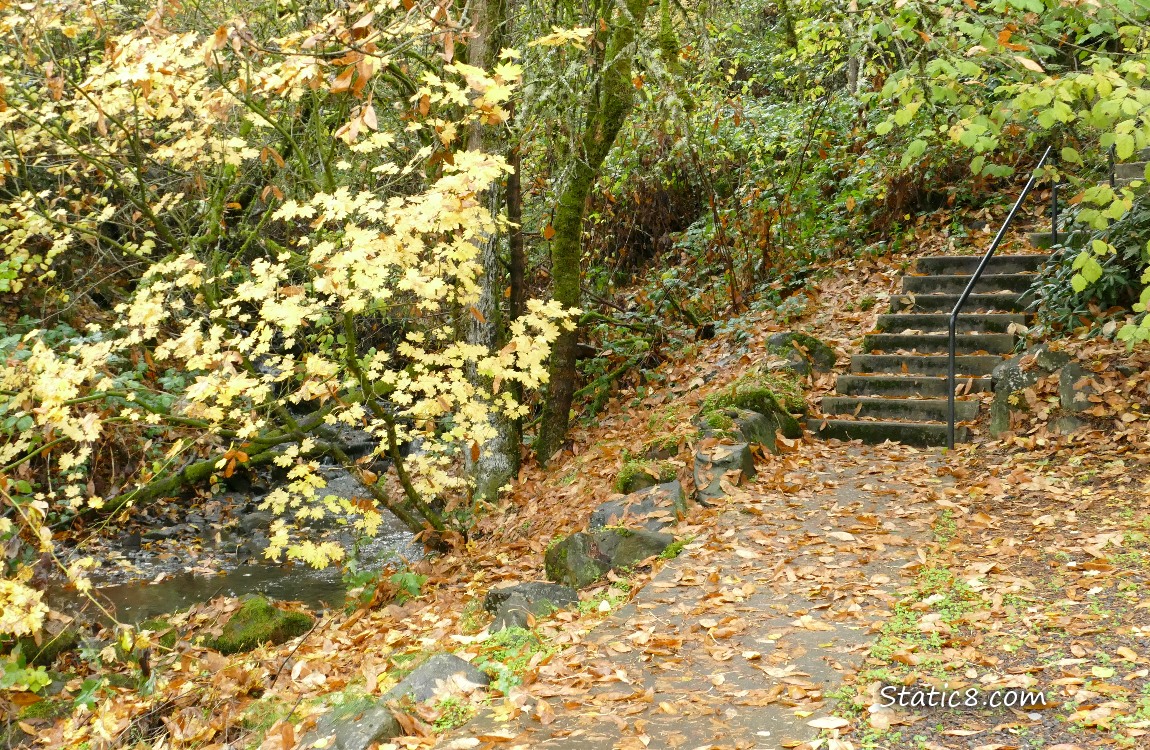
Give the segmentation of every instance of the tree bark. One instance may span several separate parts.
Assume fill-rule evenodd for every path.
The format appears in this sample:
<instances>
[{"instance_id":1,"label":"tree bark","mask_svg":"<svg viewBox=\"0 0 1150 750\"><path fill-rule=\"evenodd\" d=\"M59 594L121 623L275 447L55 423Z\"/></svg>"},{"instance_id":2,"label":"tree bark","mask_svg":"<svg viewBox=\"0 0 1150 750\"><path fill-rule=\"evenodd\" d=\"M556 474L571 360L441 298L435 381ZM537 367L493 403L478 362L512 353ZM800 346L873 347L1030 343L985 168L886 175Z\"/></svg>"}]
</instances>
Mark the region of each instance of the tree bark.
<instances>
[{"instance_id":1,"label":"tree bark","mask_svg":"<svg viewBox=\"0 0 1150 750\"><path fill-rule=\"evenodd\" d=\"M527 261L522 226L521 154L519 148L519 143L514 143L507 157L512 170L506 181L504 202L506 206L508 222L509 278L509 290L508 321L513 322L525 313L527 296L526 281ZM513 436L517 448L522 445L523 431L523 419L519 417L513 421ZM518 403L523 403L524 392L521 384L516 381L511 384L512 394Z\"/></svg>"},{"instance_id":2,"label":"tree bark","mask_svg":"<svg viewBox=\"0 0 1150 750\"><path fill-rule=\"evenodd\" d=\"M566 307L579 307L580 298L582 226L587 200L607 156L632 107L634 91L631 70L632 49L638 29L642 26L648 5L647 0L627 0L614 17L599 26L606 29L597 35L596 40L604 49L604 68L597 84L589 88L589 101L579 149L573 155L575 161L559 197L552 223L552 297ZM564 330L554 344L550 359L548 392L535 448L537 459L543 464L558 451L566 438L576 381L576 358L577 330ZM600 16L609 18L611 5L607 5Z\"/></svg>"},{"instance_id":3,"label":"tree bark","mask_svg":"<svg viewBox=\"0 0 1150 750\"><path fill-rule=\"evenodd\" d=\"M479 451L465 450L465 464L474 486L473 499L491 501L497 497L500 488L507 484L519 471L520 444L514 422L498 407L495 393L488 421L496 436L477 447ZM499 256L502 240L501 233L497 230L484 239L481 257L482 272L480 296L467 318L467 341L490 350L500 348L504 336L503 313L501 305L506 278ZM477 0L474 5L474 36L470 39L467 50L468 64L490 71L496 64L506 36L507 14L507 0ZM476 122L468 132L467 145L469 150L499 153L506 151L505 125L489 126ZM485 199L493 215L501 213L501 187L494 184L487 192ZM493 384L490 378L481 375L473 369L469 377L476 388L491 392Z\"/></svg>"}]
</instances>

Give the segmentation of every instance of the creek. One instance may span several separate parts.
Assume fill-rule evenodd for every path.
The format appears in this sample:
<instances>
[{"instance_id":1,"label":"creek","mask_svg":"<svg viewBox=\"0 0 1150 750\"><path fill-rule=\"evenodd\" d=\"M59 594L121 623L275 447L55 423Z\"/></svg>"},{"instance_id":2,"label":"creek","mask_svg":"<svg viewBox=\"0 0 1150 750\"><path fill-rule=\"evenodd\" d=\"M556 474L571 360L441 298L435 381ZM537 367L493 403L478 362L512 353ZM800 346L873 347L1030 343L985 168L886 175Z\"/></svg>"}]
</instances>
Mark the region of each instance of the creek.
<instances>
[{"instance_id":1,"label":"creek","mask_svg":"<svg viewBox=\"0 0 1150 750\"><path fill-rule=\"evenodd\" d=\"M166 524L157 518L145 518L139 530L125 529L84 551L101 562L90 574L96 597L122 622L135 623L185 609L218 596L238 597L255 593L279 600L300 602L316 610L343 606L347 587L339 564L319 569L297 562L279 563L265 560L261 555L272 516L255 508L259 499L240 493L227 493L193 512L171 517ZM360 541L356 562L360 570L377 570L389 563L418 560L423 553L410 531L385 511L383 523L374 538ZM78 616L81 622L92 622L95 609L87 599L61 582L53 582L44 587L46 601L51 607ZM341 470L326 470L328 486L322 492L348 498L363 494L355 479ZM318 538L335 541L350 550L355 540L348 527L330 522L315 529Z\"/></svg>"}]
</instances>

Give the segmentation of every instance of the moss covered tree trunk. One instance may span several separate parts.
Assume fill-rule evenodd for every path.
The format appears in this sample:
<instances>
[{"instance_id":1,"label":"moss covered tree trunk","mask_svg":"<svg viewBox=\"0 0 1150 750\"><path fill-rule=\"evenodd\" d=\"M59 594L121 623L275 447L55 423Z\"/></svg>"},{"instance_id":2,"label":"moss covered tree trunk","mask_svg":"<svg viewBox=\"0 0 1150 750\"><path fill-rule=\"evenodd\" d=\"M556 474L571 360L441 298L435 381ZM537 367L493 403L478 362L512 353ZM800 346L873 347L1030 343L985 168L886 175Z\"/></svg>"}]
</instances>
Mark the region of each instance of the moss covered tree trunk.
<instances>
[{"instance_id":1,"label":"moss covered tree trunk","mask_svg":"<svg viewBox=\"0 0 1150 750\"><path fill-rule=\"evenodd\" d=\"M551 244L553 298L568 307L578 307L580 303L582 225L588 198L606 158L632 107L634 92L631 63L637 32L642 26L648 6L647 0L628 0L618 3L607 2L598 8L599 30L594 42L603 50L600 78L589 90L585 120L579 148L574 152L567 179L559 196L552 223L554 231ZM546 462L562 445L567 433L576 381L576 350L578 330L563 331L555 343L550 359L548 392L536 444L536 455L540 462Z\"/></svg>"},{"instance_id":2,"label":"moss covered tree trunk","mask_svg":"<svg viewBox=\"0 0 1150 750\"><path fill-rule=\"evenodd\" d=\"M488 418L496 436L474 450L467 451L465 461L474 485L474 498L493 501L501 487L508 483L518 472L520 455L519 433L514 422L499 410L493 410ZM503 342L506 318L501 307L506 277L499 255L503 238L497 230L485 238L481 259L483 271L480 296L468 318L467 338L469 342L490 349L497 349ZM473 4L474 36L468 41L467 54L468 64L487 70L494 68L505 42L508 19L507 0L479 0ZM487 125L476 122L467 135L467 149L501 154L507 150L505 124ZM494 216L502 211L500 185L493 185L487 192L485 199ZM473 370L470 376L476 387L487 390L492 388L492 381Z\"/></svg>"}]
</instances>

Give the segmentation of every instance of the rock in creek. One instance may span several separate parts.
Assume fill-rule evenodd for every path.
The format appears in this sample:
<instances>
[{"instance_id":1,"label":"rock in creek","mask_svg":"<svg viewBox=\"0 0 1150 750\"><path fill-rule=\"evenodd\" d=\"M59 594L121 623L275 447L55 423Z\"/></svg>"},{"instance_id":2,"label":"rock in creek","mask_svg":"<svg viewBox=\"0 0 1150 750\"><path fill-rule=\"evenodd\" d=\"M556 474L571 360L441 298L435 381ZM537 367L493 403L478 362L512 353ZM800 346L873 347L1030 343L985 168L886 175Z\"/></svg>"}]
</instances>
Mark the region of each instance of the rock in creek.
<instances>
[{"instance_id":1,"label":"rock in creek","mask_svg":"<svg viewBox=\"0 0 1150 750\"><path fill-rule=\"evenodd\" d=\"M260 596L253 596L245 599L238 610L233 613L224 625L220 636L208 642L209 646L225 654L237 653L253 649L265 643L279 644L309 632L315 619L305 612L284 610L277 607L267 598Z\"/></svg>"}]
</instances>

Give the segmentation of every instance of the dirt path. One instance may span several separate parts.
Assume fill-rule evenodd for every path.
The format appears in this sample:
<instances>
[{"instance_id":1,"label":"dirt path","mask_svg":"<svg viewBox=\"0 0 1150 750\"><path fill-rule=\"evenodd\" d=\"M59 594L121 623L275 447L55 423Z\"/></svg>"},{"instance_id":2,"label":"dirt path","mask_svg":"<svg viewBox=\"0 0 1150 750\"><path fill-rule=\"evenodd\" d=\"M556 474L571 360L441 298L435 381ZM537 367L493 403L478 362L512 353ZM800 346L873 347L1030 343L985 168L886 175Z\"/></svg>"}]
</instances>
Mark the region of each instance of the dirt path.
<instances>
[{"instance_id":1,"label":"dirt path","mask_svg":"<svg viewBox=\"0 0 1150 750\"><path fill-rule=\"evenodd\" d=\"M539 680L528 686L523 715L501 722L498 709L483 715L442 742L464 746L577 750L596 748L791 748L820 735L808 722L826 718L844 674L859 665L893 606L899 588L908 584L925 558L942 482L934 471L938 458L903 447L867 448L814 445L768 465L774 473L762 474L730 499L712 523L676 530L698 536L632 599L582 640L539 667Z\"/></svg>"}]
</instances>

